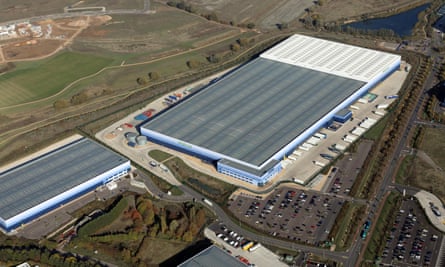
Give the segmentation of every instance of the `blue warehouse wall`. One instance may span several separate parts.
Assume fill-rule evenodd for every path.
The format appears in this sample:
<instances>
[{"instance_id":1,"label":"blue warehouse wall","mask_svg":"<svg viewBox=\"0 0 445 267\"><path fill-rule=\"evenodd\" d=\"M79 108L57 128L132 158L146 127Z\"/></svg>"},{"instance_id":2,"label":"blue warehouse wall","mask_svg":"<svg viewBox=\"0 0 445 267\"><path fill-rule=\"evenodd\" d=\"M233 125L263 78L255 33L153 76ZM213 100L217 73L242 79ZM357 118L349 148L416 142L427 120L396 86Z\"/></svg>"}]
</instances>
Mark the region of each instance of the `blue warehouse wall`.
<instances>
[{"instance_id":1,"label":"blue warehouse wall","mask_svg":"<svg viewBox=\"0 0 445 267\"><path fill-rule=\"evenodd\" d=\"M259 167L248 163L211 150L198 146L177 139L145 128L141 128L141 134L148 137L150 141L169 147L174 149L197 157L203 159L216 162L217 161L224 158L237 163L256 169Z\"/></svg>"},{"instance_id":2,"label":"blue warehouse wall","mask_svg":"<svg viewBox=\"0 0 445 267\"><path fill-rule=\"evenodd\" d=\"M242 170L233 167L222 163L219 160L217 163L217 171L224 174L237 178L241 180L258 186L262 186L264 185L272 178L282 170L282 166L280 161L273 167L266 171L262 176L258 176Z\"/></svg>"},{"instance_id":3,"label":"blue warehouse wall","mask_svg":"<svg viewBox=\"0 0 445 267\"><path fill-rule=\"evenodd\" d=\"M220 163L219 160L224 158L255 169L259 169L258 167L236 159L227 156L210 150L181 141L166 135L143 128L141 128L141 134L148 137L150 141L151 141L187 154L192 155L205 160L217 162L217 171L256 185L266 183L272 177L278 173L277 169L281 170L281 164L277 167L272 168L261 177L248 173Z\"/></svg>"}]
</instances>

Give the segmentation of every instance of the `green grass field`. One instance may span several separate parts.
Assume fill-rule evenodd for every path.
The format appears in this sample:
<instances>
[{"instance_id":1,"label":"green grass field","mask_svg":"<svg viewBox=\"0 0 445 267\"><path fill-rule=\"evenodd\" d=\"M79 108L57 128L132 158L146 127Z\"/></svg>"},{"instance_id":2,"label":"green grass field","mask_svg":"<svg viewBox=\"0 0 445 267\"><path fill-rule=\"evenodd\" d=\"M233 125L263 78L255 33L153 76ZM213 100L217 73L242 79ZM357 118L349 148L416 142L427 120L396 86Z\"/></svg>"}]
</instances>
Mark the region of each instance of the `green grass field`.
<instances>
[{"instance_id":1,"label":"green grass field","mask_svg":"<svg viewBox=\"0 0 445 267\"><path fill-rule=\"evenodd\" d=\"M153 150L148 152L149 156L156 160L156 161L161 162L162 162L174 156L170 154L163 151L157 150Z\"/></svg>"},{"instance_id":2,"label":"green grass field","mask_svg":"<svg viewBox=\"0 0 445 267\"><path fill-rule=\"evenodd\" d=\"M95 73L112 62L111 59L84 54L68 52L65 52L49 59L43 60L29 64L24 63L16 70L7 74L0 76L0 107L5 107L29 102L51 96L57 93L70 83L82 77Z\"/></svg>"},{"instance_id":3,"label":"green grass field","mask_svg":"<svg viewBox=\"0 0 445 267\"><path fill-rule=\"evenodd\" d=\"M395 178L397 183L403 184L405 180L410 174L412 165L414 160L414 156L410 155L408 156L406 156L402 161L400 165Z\"/></svg>"},{"instance_id":4,"label":"green grass field","mask_svg":"<svg viewBox=\"0 0 445 267\"><path fill-rule=\"evenodd\" d=\"M101 87L107 87L116 90L132 90L138 87L136 80L139 77L146 77L150 71L156 71L163 77L170 77L176 74L185 72L190 70L185 63L189 60L197 60L201 62L206 62L205 56L196 51L175 56L164 60L143 64L109 69L96 76L86 79L77 83L72 87L70 89L69 95L63 97L67 97L86 88L86 86Z\"/></svg>"}]
</instances>

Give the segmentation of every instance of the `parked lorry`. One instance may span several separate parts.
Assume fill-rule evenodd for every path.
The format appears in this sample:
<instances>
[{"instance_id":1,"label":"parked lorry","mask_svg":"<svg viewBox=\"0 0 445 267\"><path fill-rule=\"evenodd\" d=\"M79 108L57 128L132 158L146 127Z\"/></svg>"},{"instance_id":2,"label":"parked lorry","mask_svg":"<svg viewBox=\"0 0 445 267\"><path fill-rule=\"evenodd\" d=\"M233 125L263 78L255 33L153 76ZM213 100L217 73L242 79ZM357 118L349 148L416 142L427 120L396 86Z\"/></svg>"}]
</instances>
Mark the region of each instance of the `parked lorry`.
<instances>
[{"instance_id":1,"label":"parked lorry","mask_svg":"<svg viewBox=\"0 0 445 267\"><path fill-rule=\"evenodd\" d=\"M373 113L380 116L384 116L386 114L384 112L378 111L373 111Z\"/></svg>"},{"instance_id":2,"label":"parked lorry","mask_svg":"<svg viewBox=\"0 0 445 267\"><path fill-rule=\"evenodd\" d=\"M213 203L209 200L205 198L201 199L203 200L203 202L212 207L213 205Z\"/></svg>"},{"instance_id":3,"label":"parked lorry","mask_svg":"<svg viewBox=\"0 0 445 267\"><path fill-rule=\"evenodd\" d=\"M327 165L323 163L318 161L313 161L314 164L321 167L325 167Z\"/></svg>"},{"instance_id":4,"label":"parked lorry","mask_svg":"<svg viewBox=\"0 0 445 267\"><path fill-rule=\"evenodd\" d=\"M389 107L389 104L380 104L375 107L378 109L385 109Z\"/></svg>"}]
</instances>

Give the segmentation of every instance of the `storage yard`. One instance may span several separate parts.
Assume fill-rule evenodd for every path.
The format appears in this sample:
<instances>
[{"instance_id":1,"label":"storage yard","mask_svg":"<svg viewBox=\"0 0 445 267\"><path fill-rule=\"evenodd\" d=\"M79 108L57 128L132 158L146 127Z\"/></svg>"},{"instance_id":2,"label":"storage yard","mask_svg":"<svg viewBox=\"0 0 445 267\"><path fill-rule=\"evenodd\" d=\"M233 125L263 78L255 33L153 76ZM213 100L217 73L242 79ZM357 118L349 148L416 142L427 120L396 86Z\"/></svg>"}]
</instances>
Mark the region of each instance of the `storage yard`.
<instances>
[{"instance_id":1,"label":"storage yard","mask_svg":"<svg viewBox=\"0 0 445 267\"><path fill-rule=\"evenodd\" d=\"M273 191L266 199L258 198L253 198L239 195L234 197L229 203L230 209L235 215L240 220L269 235L278 237L307 244L316 245L326 240L334 222L337 214L343 204L344 200L309 191L297 190L293 188L283 187Z\"/></svg>"}]
</instances>

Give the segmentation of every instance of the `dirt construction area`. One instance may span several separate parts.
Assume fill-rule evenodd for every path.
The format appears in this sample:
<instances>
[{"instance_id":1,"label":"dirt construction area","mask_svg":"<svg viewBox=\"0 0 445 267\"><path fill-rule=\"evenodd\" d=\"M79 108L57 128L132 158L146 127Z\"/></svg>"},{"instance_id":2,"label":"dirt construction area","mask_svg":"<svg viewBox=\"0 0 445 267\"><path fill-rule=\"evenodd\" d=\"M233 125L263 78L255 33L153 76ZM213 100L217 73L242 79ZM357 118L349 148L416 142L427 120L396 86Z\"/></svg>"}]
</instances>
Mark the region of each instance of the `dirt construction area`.
<instances>
[{"instance_id":1,"label":"dirt construction area","mask_svg":"<svg viewBox=\"0 0 445 267\"><path fill-rule=\"evenodd\" d=\"M47 57L52 55L70 44L76 36L89 26L99 25L111 19L109 16L103 16L87 17L83 16L68 19L54 20L47 20L36 22L24 22L8 25L7 28L0 28L0 34L2 42L0 46L0 64L6 62L25 60L35 60Z\"/></svg>"}]
</instances>

